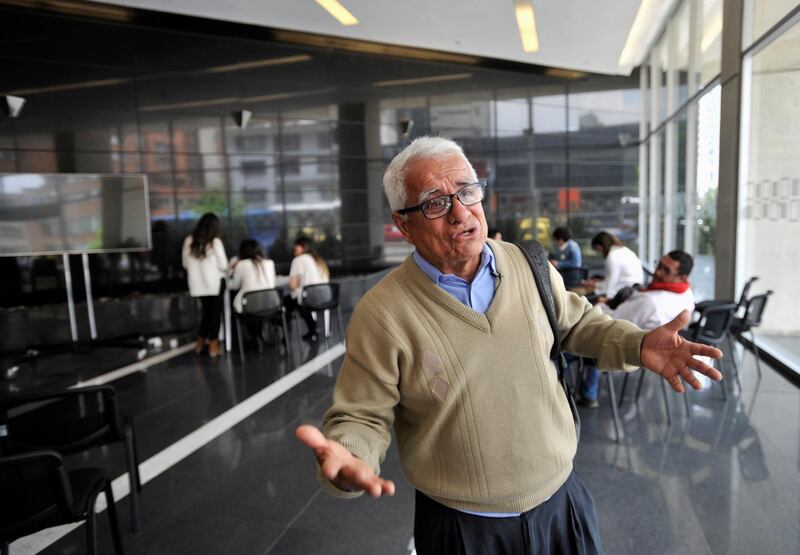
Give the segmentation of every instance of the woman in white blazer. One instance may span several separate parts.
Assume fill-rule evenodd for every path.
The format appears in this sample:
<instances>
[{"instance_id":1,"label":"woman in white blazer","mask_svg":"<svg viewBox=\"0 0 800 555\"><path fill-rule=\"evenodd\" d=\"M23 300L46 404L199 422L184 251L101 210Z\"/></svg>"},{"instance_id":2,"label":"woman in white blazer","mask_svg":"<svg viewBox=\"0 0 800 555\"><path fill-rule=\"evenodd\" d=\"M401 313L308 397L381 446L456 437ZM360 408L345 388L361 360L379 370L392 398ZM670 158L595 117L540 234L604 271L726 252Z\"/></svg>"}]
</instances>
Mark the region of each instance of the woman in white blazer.
<instances>
[{"instance_id":1,"label":"woman in white blazer","mask_svg":"<svg viewBox=\"0 0 800 555\"><path fill-rule=\"evenodd\" d=\"M195 354L200 354L207 343L209 355L215 357L221 354L218 338L223 300L222 293L223 281L228 264L224 247L219 235L219 220L214 213L206 213L201 217L192 233L184 240L182 252L182 264L186 271L190 296L200 298L202 313L195 349Z\"/></svg>"}]
</instances>

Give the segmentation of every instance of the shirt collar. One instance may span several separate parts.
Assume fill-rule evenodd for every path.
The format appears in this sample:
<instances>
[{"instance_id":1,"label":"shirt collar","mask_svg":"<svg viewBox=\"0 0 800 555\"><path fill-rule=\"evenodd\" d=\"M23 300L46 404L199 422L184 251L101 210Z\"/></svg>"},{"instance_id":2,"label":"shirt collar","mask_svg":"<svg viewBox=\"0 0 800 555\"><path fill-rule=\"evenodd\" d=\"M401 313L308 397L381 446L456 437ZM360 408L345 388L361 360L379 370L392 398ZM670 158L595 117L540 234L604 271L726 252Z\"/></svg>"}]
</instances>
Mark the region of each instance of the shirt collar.
<instances>
[{"instance_id":1,"label":"shirt collar","mask_svg":"<svg viewBox=\"0 0 800 555\"><path fill-rule=\"evenodd\" d=\"M414 260L418 266L433 282L438 284L440 280L448 276L454 276L451 274L444 274L421 256L416 249L412 255ZM476 272L476 276L485 268L488 266L490 271L495 277L499 275L496 268L495 258L491 249L486 242L484 245L478 269Z\"/></svg>"}]
</instances>

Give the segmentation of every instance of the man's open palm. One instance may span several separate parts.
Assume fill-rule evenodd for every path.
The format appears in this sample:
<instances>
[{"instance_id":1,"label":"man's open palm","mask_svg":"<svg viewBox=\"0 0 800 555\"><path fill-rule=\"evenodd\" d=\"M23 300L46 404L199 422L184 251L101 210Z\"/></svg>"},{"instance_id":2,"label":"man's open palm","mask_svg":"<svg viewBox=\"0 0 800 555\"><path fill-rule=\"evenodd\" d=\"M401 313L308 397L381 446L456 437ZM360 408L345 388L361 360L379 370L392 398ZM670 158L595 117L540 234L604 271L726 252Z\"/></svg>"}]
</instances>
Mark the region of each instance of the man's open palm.
<instances>
[{"instance_id":1,"label":"man's open palm","mask_svg":"<svg viewBox=\"0 0 800 555\"><path fill-rule=\"evenodd\" d=\"M677 393L684 393L684 388L681 378L696 390L702 389L701 383L693 374L691 370L695 370L707 376L713 380L718 381L722 379L721 373L712 367L693 356L705 356L715 359L722 358L722 352L717 348L688 341L677 333L689 323L690 315L689 310L684 310L672 321L648 333L643 340L640 357L642 366L662 376Z\"/></svg>"},{"instance_id":2,"label":"man's open palm","mask_svg":"<svg viewBox=\"0 0 800 555\"><path fill-rule=\"evenodd\" d=\"M295 434L298 439L313 450L324 476L330 480L339 488L348 491L365 491L374 497L394 494L395 486L393 482L376 476L368 464L360 458L354 456L338 442L326 438L319 429L310 425L302 425L296 429Z\"/></svg>"}]
</instances>

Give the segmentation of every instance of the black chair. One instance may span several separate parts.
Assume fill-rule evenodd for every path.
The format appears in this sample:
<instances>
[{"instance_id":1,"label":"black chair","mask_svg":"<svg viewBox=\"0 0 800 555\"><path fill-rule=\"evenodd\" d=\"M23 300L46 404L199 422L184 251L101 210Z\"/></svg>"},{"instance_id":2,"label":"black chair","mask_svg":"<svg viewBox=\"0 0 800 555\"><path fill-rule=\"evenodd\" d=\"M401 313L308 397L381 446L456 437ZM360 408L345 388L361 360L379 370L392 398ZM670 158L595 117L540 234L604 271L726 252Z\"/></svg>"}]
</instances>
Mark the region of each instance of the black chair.
<instances>
[{"instance_id":1,"label":"black chair","mask_svg":"<svg viewBox=\"0 0 800 555\"><path fill-rule=\"evenodd\" d=\"M736 374L738 379L738 365L735 354L733 350L733 337L742 335L749 330L751 337L751 342L753 347L758 376L761 378L762 374L760 366L760 357L754 333L754 328L760 326L764 311L769 297L774 291L769 290L765 293L756 295L746 301L744 308L744 315L740 318L734 318L730 327L728 337L734 366L736 370Z\"/></svg>"},{"instance_id":2,"label":"black chair","mask_svg":"<svg viewBox=\"0 0 800 555\"><path fill-rule=\"evenodd\" d=\"M691 326L681 332L682 336L694 342L712 346L719 347L727 337L738 305L731 303L718 303L705 306L699 310L699 319ZM725 384L721 383L723 398L727 401L727 394ZM738 382L738 369L735 368L735 376Z\"/></svg>"},{"instance_id":3,"label":"black chair","mask_svg":"<svg viewBox=\"0 0 800 555\"><path fill-rule=\"evenodd\" d=\"M274 288L247 292L242 299L242 313L236 313L235 319L240 353L240 356L244 362L244 342L241 322L253 322L261 326L265 322L282 328L287 357L290 353L288 327L284 302L283 293L280 288ZM261 338L259 333L256 338L261 347Z\"/></svg>"},{"instance_id":4,"label":"black chair","mask_svg":"<svg viewBox=\"0 0 800 555\"><path fill-rule=\"evenodd\" d=\"M616 398L613 372L598 369L600 374L599 378L605 377L609 397L615 436L615 442L619 443L624 438L624 431L618 410L618 406ZM584 357L575 356L573 362L577 360L578 364L578 368L573 380L573 391L578 391L580 383L587 365L592 365L597 364L595 360ZM567 365L567 371L571 373L572 364Z\"/></svg>"},{"instance_id":5,"label":"black chair","mask_svg":"<svg viewBox=\"0 0 800 555\"><path fill-rule=\"evenodd\" d=\"M558 268L557 270L562 277L565 287L569 288L578 286L588 277L588 270L584 268Z\"/></svg>"},{"instance_id":6,"label":"black chair","mask_svg":"<svg viewBox=\"0 0 800 555\"><path fill-rule=\"evenodd\" d=\"M748 300L748 295L753 283L760 278L757 276L752 276L744 285L738 301L736 303L736 309L735 314L739 314L746 306ZM696 304L694 309L699 312L710 306L733 303L733 300L706 300Z\"/></svg>"},{"instance_id":7,"label":"black chair","mask_svg":"<svg viewBox=\"0 0 800 555\"><path fill-rule=\"evenodd\" d=\"M102 469L84 468L67 471L59 454L53 451L36 451L23 454L0 458L0 490L2 494L0 505L0 543L3 555L9 555L9 543L19 538L50 527L86 520L87 554L94 555L97 551L95 502L101 491L105 493L109 523L111 530L115 553L122 555L123 551L110 479Z\"/></svg>"},{"instance_id":8,"label":"black chair","mask_svg":"<svg viewBox=\"0 0 800 555\"><path fill-rule=\"evenodd\" d=\"M140 528L138 495L142 488L139 472L139 465L133 421L129 418L120 419L115 390L110 385L100 385L39 394L30 394L7 397L0 402L0 427L5 426L6 435L0 438L0 454L9 455L41 450L50 450L66 455L82 452L95 447L121 442L124 448L124 453L130 487L130 506L133 532Z\"/></svg>"},{"instance_id":9,"label":"black chair","mask_svg":"<svg viewBox=\"0 0 800 555\"><path fill-rule=\"evenodd\" d=\"M339 329L340 337L344 338L344 331L342 315L339 300L339 295L340 287L338 283L325 283L306 286L302 290L300 310L317 314L322 313L324 319L324 312L332 309L336 309ZM323 322L323 332L326 338L330 335Z\"/></svg>"}]
</instances>

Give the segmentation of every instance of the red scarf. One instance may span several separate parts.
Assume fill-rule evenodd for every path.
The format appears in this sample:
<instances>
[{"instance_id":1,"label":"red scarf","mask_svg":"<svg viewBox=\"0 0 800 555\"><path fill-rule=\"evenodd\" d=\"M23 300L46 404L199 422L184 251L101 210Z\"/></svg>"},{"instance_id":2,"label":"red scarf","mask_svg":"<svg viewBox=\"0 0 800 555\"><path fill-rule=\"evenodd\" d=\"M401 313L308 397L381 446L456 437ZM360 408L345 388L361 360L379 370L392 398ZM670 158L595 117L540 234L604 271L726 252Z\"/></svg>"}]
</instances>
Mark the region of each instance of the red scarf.
<instances>
[{"instance_id":1,"label":"red scarf","mask_svg":"<svg viewBox=\"0 0 800 555\"><path fill-rule=\"evenodd\" d=\"M679 294L685 293L690 287L690 283L688 282L666 283L668 282L652 282L644 291L664 290Z\"/></svg>"}]
</instances>

